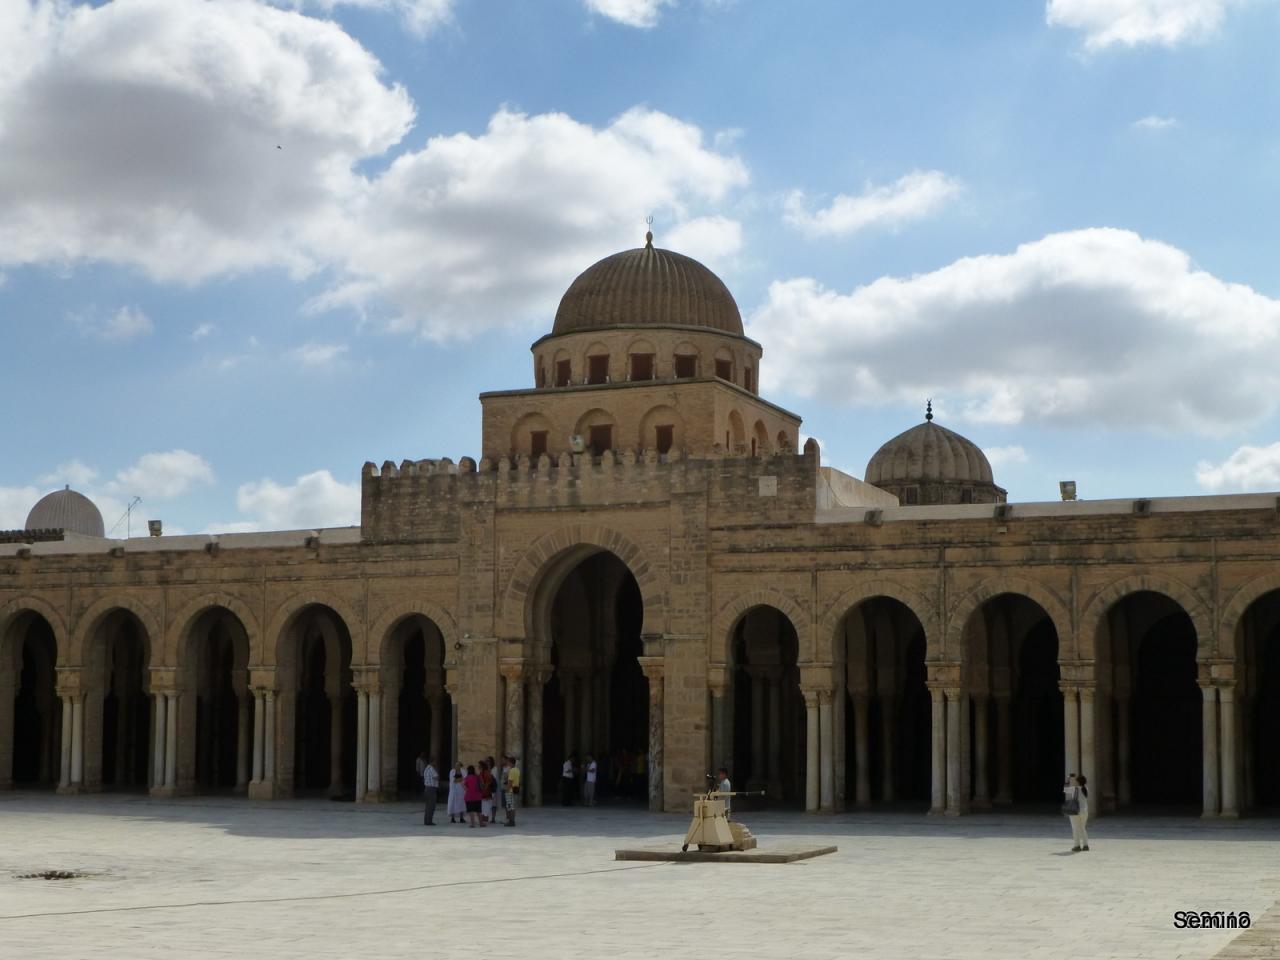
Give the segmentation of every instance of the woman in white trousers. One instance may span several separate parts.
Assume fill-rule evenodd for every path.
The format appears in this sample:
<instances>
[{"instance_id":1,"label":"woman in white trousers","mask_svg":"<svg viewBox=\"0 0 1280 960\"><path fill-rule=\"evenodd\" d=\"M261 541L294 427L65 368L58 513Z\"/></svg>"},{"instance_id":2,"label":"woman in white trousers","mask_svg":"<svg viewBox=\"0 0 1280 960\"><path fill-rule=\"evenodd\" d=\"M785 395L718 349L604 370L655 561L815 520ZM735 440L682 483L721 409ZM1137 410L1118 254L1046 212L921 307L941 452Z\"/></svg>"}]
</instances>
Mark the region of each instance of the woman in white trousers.
<instances>
[{"instance_id":1,"label":"woman in white trousers","mask_svg":"<svg viewBox=\"0 0 1280 960\"><path fill-rule=\"evenodd\" d=\"M1071 824L1074 844L1072 852L1089 851L1089 846L1086 828L1088 816L1088 805L1087 778L1083 775L1071 774L1064 785L1064 808ZM1077 811L1073 813L1069 812L1074 805Z\"/></svg>"}]
</instances>

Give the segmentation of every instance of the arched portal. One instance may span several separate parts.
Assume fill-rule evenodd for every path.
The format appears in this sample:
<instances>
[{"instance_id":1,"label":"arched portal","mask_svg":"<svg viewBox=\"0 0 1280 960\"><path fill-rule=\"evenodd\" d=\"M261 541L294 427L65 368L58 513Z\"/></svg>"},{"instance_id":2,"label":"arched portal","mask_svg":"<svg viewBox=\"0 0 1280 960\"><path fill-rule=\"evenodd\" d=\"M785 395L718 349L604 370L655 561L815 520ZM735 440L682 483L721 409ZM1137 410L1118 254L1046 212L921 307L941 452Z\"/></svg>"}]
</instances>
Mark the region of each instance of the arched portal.
<instances>
[{"instance_id":1,"label":"arched portal","mask_svg":"<svg viewBox=\"0 0 1280 960\"><path fill-rule=\"evenodd\" d=\"M990 598L971 614L964 635L972 709L971 730L973 746L972 801L976 807L1012 803L1050 803L1061 800L1065 756L1063 696L1059 686L1058 635L1050 615L1039 603L1021 594L1006 593Z\"/></svg>"},{"instance_id":2,"label":"arched portal","mask_svg":"<svg viewBox=\"0 0 1280 960\"><path fill-rule=\"evenodd\" d=\"M749 790L765 790L764 804L773 806L802 804L805 798L806 710L799 683L797 631L787 616L774 607L761 605L748 610L735 625L731 646L732 660L733 735L731 776Z\"/></svg>"},{"instance_id":3,"label":"arched portal","mask_svg":"<svg viewBox=\"0 0 1280 960\"><path fill-rule=\"evenodd\" d=\"M916 805L930 802L931 699L926 684L926 636L919 618L904 603L886 596L867 599L849 611L840 622L834 647L837 665L836 730L844 745L837 743L836 762L837 804L848 803L861 807L898 803Z\"/></svg>"},{"instance_id":4,"label":"arched portal","mask_svg":"<svg viewBox=\"0 0 1280 960\"><path fill-rule=\"evenodd\" d=\"M0 703L9 715L6 723L0 722L0 733L10 733L0 745L0 759L8 760L0 774L0 785L54 787L57 783L60 769L59 756L62 731L62 710L56 687L57 645L53 629L45 618L34 612L25 612L12 619L5 635L0 635Z\"/></svg>"},{"instance_id":5,"label":"arched portal","mask_svg":"<svg viewBox=\"0 0 1280 960\"><path fill-rule=\"evenodd\" d=\"M1280 812L1280 765L1275 762L1276 743L1280 743L1280 589L1261 596L1249 606L1237 625L1235 633L1236 687L1234 700L1232 704L1238 769L1234 772L1240 789L1239 801L1245 809L1264 810L1270 813ZM1223 750L1223 777L1232 776Z\"/></svg>"},{"instance_id":6,"label":"arched portal","mask_svg":"<svg viewBox=\"0 0 1280 960\"><path fill-rule=\"evenodd\" d=\"M250 772L250 739L252 735L252 697L248 688L249 638L243 622L228 609L218 606L209 608L195 618L181 645L179 665L181 690L179 730L187 732L179 735L177 785L181 792L246 791Z\"/></svg>"},{"instance_id":7,"label":"arched portal","mask_svg":"<svg viewBox=\"0 0 1280 960\"><path fill-rule=\"evenodd\" d=\"M1202 794L1202 697L1197 682L1197 634L1191 617L1177 602L1161 593L1141 590L1119 599L1107 612L1098 628L1097 653L1100 685L1098 738L1102 764L1099 774L1103 806L1135 804L1155 808L1175 809L1199 806Z\"/></svg>"},{"instance_id":8,"label":"arched portal","mask_svg":"<svg viewBox=\"0 0 1280 960\"><path fill-rule=\"evenodd\" d=\"M573 553L547 577L536 607L538 641L545 645L551 673L542 690L541 772L546 800L569 804L581 801L581 763L589 754L598 762L596 798L642 801L647 797L649 750L649 693L638 658L642 655L643 602L636 579L617 555L595 548L579 561ZM578 760L579 774L569 783L564 782L563 765L569 757Z\"/></svg>"},{"instance_id":9,"label":"arched portal","mask_svg":"<svg viewBox=\"0 0 1280 960\"><path fill-rule=\"evenodd\" d=\"M85 650L85 758L84 781L86 788L102 787L121 790L144 789L150 784L152 723L149 675L150 643L144 626L135 614L125 609L115 609L102 617L87 639Z\"/></svg>"},{"instance_id":10,"label":"arched portal","mask_svg":"<svg viewBox=\"0 0 1280 960\"><path fill-rule=\"evenodd\" d=\"M435 622L421 614L402 619L387 636L381 657L382 701L382 790L388 797L416 795L422 792L416 766L418 756L423 753L434 759L436 770L448 770L452 764L452 701L445 689L443 633Z\"/></svg>"},{"instance_id":11,"label":"arched portal","mask_svg":"<svg viewBox=\"0 0 1280 960\"><path fill-rule=\"evenodd\" d=\"M356 756L356 696L352 683L350 633L344 621L333 609L322 604L310 604L295 614L279 639L277 670L281 685L279 715L277 784L282 794L323 794L334 798L354 795Z\"/></svg>"}]
</instances>

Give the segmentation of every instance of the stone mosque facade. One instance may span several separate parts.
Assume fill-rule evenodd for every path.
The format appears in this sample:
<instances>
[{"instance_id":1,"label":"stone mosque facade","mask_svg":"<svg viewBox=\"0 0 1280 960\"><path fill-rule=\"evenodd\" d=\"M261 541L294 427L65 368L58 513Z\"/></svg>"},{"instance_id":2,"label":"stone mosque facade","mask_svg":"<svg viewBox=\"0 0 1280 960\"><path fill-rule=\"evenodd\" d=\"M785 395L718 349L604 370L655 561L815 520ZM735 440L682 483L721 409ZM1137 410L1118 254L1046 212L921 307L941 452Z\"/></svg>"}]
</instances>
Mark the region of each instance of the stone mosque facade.
<instances>
[{"instance_id":1,"label":"stone mosque facade","mask_svg":"<svg viewBox=\"0 0 1280 960\"><path fill-rule=\"evenodd\" d=\"M1066 771L1089 776L1096 811L1183 809L1226 818L1280 807L1280 507L1276 494L1010 504L979 447L928 418L890 440L870 458L863 481L822 465L816 442L800 443L800 417L759 395L762 346L747 338L732 294L705 266L650 242L590 266L563 295L551 332L532 344L532 387L484 393L481 456L364 464L360 527L251 534L105 538L100 513L74 490L53 492L34 507L25 530L0 533L0 786L63 791L133 790L163 796L222 791L263 799L312 795L379 801L415 793L414 759L425 750L441 763L514 753L525 770L527 804L553 800L563 758L593 752L605 769L603 793L632 794L655 810L684 810L708 773L725 764L738 786L766 790L766 804L820 812L882 807L952 815L1003 805L1054 802Z\"/></svg>"}]
</instances>

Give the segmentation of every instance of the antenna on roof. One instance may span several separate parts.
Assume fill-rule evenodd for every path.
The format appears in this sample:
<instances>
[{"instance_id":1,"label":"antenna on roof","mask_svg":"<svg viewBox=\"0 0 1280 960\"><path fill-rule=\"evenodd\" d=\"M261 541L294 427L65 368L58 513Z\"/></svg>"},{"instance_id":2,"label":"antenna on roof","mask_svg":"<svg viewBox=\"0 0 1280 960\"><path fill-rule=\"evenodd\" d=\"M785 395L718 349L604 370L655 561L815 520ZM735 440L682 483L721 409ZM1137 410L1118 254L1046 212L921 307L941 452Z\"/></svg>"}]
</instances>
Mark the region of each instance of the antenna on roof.
<instances>
[{"instance_id":1,"label":"antenna on roof","mask_svg":"<svg viewBox=\"0 0 1280 960\"><path fill-rule=\"evenodd\" d=\"M654 219L652 215L648 215L646 218L646 225L650 228L646 233L645 237L646 243L646 249L652 249L653 234L651 228Z\"/></svg>"},{"instance_id":2,"label":"antenna on roof","mask_svg":"<svg viewBox=\"0 0 1280 960\"><path fill-rule=\"evenodd\" d=\"M139 496L134 496L128 505L125 512L107 532L108 537L117 529L121 522L126 522L126 538L131 537L131 515L135 507L139 505L142 501Z\"/></svg>"}]
</instances>

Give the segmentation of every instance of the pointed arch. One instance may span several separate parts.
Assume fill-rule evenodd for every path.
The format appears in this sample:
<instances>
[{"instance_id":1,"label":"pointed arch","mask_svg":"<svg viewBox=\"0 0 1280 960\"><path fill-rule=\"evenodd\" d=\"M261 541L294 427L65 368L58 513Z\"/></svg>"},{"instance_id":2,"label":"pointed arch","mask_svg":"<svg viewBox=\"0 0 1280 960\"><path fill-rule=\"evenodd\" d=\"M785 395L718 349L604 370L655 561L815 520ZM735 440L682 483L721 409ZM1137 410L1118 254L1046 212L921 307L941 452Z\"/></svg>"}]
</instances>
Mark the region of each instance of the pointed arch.
<instances>
[{"instance_id":1,"label":"pointed arch","mask_svg":"<svg viewBox=\"0 0 1280 960\"><path fill-rule=\"evenodd\" d=\"M964 594L952 607L947 618L943 654L950 660L964 660L966 652L962 650L964 631L974 613L990 600L1003 595L1021 595L1033 601L1048 615L1058 636L1060 659L1074 659L1073 652L1075 648L1073 622L1069 607L1056 592L1043 584L1026 578L1013 576L1000 576L984 580Z\"/></svg>"},{"instance_id":2,"label":"pointed arch","mask_svg":"<svg viewBox=\"0 0 1280 960\"><path fill-rule=\"evenodd\" d=\"M774 607L785 615L795 629L799 643L799 661L812 662L816 657L812 619L806 613L801 603L794 598L773 588L761 588L734 597L722 604L712 619L712 635L710 639L709 661L713 662L732 663L732 634L739 620L752 609L762 606Z\"/></svg>"},{"instance_id":3,"label":"pointed arch","mask_svg":"<svg viewBox=\"0 0 1280 960\"><path fill-rule=\"evenodd\" d=\"M819 618L817 633L818 649L814 659L825 661L832 660L835 648L835 639L848 613L865 601L880 597L896 600L914 614L924 628L927 648L930 655L938 653L939 634L937 604L912 588L893 580L879 578L860 582L844 591L828 604Z\"/></svg>"},{"instance_id":4,"label":"pointed arch","mask_svg":"<svg viewBox=\"0 0 1280 960\"><path fill-rule=\"evenodd\" d=\"M149 605L129 594L104 596L93 603L77 618L68 659L68 663L80 665L84 663L85 643L106 616L115 609L122 609L130 612L139 620L147 634L153 657L156 646L161 643L164 636L163 626L159 617Z\"/></svg>"},{"instance_id":5,"label":"pointed arch","mask_svg":"<svg viewBox=\"0 0 1280 960\"><path fill-rule=\"evenodd\" d=\"M1234 657L1238 655L1236 648L1236 630L1241 620L1252 604L1267 594L1280 589L1280 572L1261 576L1250 580L1235 590L1223 608L1218 632L1217 653L1223 657Z\"/></svg>"},{"instance_id":6,"label":"pointed arch","mask_svg":"<svg viewBox=\"0 0 1280 960\"><path fill-rule=\"evenodd\" d=\"M372 648L377 650L379 664L384 663L386 647L396 629L405 619L415 616L422 616L433 622L441 633L446 651L451 649L458 636L456 622L450 613L441 606L425 600L414 600L390 605L384 609L373 622L369 630L369 636Z\"/></svg>"},{"instance_id":7,"label":"pointed arch","mask_svg":"<svg viewBox=\"0 0 1280 960\"><path fill-rule=\"evenodd\" d=\"M278 648L284 631L296 615L307 607L315 605L328 607L342 620L351 640L353 659L357 650L363 655L366 649L363 617L344 599L332 593L309 590L296 593L277 605L270 618L268 627L263 637L263 666L275 666L279 653Z\"/></svg>"},{"instance_id":8,"label":"pointed arch","mask_svg":"<svg viewBox=\"0 0 1280 960\"><path fill-rule=\"evenodd\" d=\"M0 604L0 644L2 644L14 619L27 612L37 613L47 621L53 631L59 655L59 666L64 666L68 652L69 638L66 621L61 612L55 605L44 599L34 595L19 595Z\"/></svg>"},{"instance_id":9,"label":"pointed arch","mask_svg":"<svg viewBox=\"0 0 1280 960\"><path fill-rule=\"evenodd\" d=\"M177 665L183 654L183 642L199 618L210 609L221 607L229 611L237 617L248 637L250 668L262 664L264 659L263 637L259 619L246 603L233 595L221 592L208 592L192 598L184 604L170 621L170 632L165 646L170 655L171 665Z\"/></svg>"}]
</instances>

